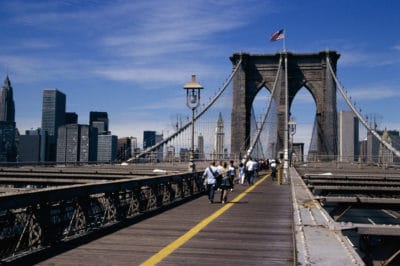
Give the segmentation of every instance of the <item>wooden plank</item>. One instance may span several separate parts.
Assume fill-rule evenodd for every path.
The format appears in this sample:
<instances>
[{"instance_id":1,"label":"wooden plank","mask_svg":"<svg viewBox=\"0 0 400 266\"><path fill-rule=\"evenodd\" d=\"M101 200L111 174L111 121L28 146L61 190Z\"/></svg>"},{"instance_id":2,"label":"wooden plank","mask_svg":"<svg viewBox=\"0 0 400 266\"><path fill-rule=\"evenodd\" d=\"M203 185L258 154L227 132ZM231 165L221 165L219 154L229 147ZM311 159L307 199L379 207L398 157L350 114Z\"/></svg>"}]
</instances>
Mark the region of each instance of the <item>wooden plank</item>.
<instances>
[{"instance_id":1,"label":"wooden plank","mask_svg":"<svg viewBox=\"0 0 400 266\"><path fill-rule=\"evenodd\" d=\"M232 204L233 206L212 222L182 246L159 263L159 265L260 265L264 264L279 265L294 265L291 203L289 186L278 186L267 179L241 200ZM39 263L39 265L75 265L84 263L86 265L139 265L170 243L188 231L201 221L222 207L220 203L209 204L206 195L191 201L113 233ZM229 194L228 200L232 200L249 187L236 184L235 191ZM216 193L216 202L219 198L219 193Z\"/></svg>"}]
</instances>

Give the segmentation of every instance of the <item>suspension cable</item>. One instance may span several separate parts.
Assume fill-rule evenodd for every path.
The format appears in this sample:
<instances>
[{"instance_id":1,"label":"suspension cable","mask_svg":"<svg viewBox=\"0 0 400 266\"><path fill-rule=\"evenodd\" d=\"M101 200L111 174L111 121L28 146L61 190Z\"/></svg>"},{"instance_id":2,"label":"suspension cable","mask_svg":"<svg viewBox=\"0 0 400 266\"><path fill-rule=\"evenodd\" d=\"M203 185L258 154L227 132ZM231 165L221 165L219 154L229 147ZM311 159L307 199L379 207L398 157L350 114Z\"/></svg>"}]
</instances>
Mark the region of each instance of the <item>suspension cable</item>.
<instances>
[{"instance_id":1,"label":"suspension cable","mask_svg":"<svg viewBox=\"0 0 400 266\"><path fill-rule=\"evenodd\" d=\"M330 63L329 57L327 55L327 64L332 75L337 85L342 96L345 100L347 104L365 127L365 128L373 134L380 142L382 144L391 151L398 157L400 157L400 152L396 149L390 144L381 138L381 137L373 128L369 126L367 122L363 117L357 110L351 102L337 78Z\"/></svg>"},{"instance_id":2,"label":"suspension cable","mask_svg":"<svg viewBox=\"0 0 400 266\"><path fill-rule=\"evenodd\" d=\"M215 95L204 109L203 109L195 115L194 120L195 121L201 117L216 101L222 94L228 86L232 80L242 62L242 58L240 58L240 59L236 66L231 73L229 77L224 84ZM144 151L137 155L136 154L136 158L139 158L157 149L161 146L167 143L179 135L185 130L192 124L192 121L188 121L185 125L181 126L177 131L165 139L148 148ZM130 162L134 160L134 158L131 158L126 161Z\"/></svg>"}]
</instances>

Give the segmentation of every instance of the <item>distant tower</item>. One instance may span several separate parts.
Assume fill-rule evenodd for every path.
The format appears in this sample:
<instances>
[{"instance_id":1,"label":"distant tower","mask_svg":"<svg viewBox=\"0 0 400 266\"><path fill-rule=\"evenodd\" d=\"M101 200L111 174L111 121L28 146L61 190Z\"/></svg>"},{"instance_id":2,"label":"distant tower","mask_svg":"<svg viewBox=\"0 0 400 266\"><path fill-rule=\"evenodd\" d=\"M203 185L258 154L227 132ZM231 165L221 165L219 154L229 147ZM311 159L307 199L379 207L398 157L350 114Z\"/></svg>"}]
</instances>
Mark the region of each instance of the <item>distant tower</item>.
<instances>
[{"instance_id":1,"label":"distant tower","mask_svg":"<svg viewBox=\"0 0 400 266\"><path fill-rule=\"evenodd\" d=\"M0 161L12 162L16 161L17 152L16 141L16 136L15 111L15 107L13 97L13 90L9 79L7 75L4 84L0 93Z\"/></svg>"},{"instance_id":2,"label":"distant tower","mask_svg":"<svg viewBox=\"0 0 400 266\"><path fill-rule=\"evenodd\" d=\"M66 95L63 93L55 89L47 89L43 91L42 116L41 128L46 131L48 135L48 139L46 151L46 161L56 161L56 152L58 129L61 126L65 124Z\"/></svg>"},{"instance_id":3,"label":"distant tower","mask_svg":"<svg viewBox=\"0 0 400 266\"><path fill-rule=\"evenodd\" d=\"M4 84L0 93L0 121L13 122L15 122L15 106L13 98L13 89L12 87L8 76L7 75L5 81L4 79Z\"/></svg>"},{"instance_id":4,"label":"distant tower","mask_svg":"<svg viewBox=\"0 0 400 266\"><path fill-rule=\"evenodd\" d=\"M213 158L215 160L219 160L224 158L224 139L225 135L224 130L224 122L222 118L222 114L220 112L219 114L215 131L215 138Z\"/></svg>"},{"instance_id":5,"label":"distant tower","mask_svg":"<svg viewBox=\"0 0 400 266\"><path fill-rule=\"evenodd\" d=\"M57 136L57 131L58 127L64 125L65 123L66 96L65 94L57 90L47 90L47 89L43 91L42 117L42 124L41 128L47 131L49 136Z\"/></svg>"},{"instance_id":6,"label":"distant tower","mask_svg":"<svg viewBox=\"0 0 400 266\"><path fill-rule=\"evenodd\" d=\"M338 146L339 154L339 161L345 161L349 162L358 160L359 150L359 122L358 118L354 115L352 111L340 111L338 118L338 130L339 142L338 140L339 148Z\"/></svg>"},{"instance_id":7,"label":"distant tower","mask_svg":"<svg viewBox=\"0 0 400 266\"><path fill-rule=\"evenodd\" d=\"M156 143L156 131L144 131L143 134L143 149L146 149L155 145Z\"/></svg>"},{"instance_id":8,"label":"distant tower","mask_svg":"<svg viewBox=\"0 0 400 266\"><path fill-rule=\"evenodd\" d=\"M198 159L203 160L205 159L204 146L204 137L200 134L198 137L198 143L197 141L198 151Z\"/></svg>"}]
</instances>

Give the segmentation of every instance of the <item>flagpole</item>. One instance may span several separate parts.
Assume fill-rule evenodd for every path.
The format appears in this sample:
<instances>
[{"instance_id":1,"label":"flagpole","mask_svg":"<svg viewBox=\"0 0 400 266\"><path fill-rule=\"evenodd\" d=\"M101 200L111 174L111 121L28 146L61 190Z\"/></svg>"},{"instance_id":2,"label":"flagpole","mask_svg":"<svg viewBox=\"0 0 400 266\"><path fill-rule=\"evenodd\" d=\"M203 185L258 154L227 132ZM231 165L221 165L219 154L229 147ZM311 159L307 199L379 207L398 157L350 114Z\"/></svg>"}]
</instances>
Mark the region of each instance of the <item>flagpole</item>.
<instances>
[{"instance_id":1,"label":"flagpole","mask_svg":"<svg viewBox=\"0 0 400 266\"><path fill-rule=\"evenodd\" d=\"M286 43L285 45L286 41L286 28L284 31L283 46L283 52L286 52Z\"/></svg>"}]
</instances>

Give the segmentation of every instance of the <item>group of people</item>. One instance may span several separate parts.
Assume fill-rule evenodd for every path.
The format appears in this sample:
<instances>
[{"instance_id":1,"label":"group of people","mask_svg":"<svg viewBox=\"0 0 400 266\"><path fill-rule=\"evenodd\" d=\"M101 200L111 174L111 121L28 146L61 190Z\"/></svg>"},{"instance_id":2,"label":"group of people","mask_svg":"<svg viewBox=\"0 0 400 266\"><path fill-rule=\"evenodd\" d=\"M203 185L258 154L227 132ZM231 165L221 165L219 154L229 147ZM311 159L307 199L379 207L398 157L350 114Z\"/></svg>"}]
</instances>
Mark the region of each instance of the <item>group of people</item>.
<instances>
[{"instance_id":1,"label":"group of people","mask_svg":"<svg viewBox=\"0 0 400 266\"><path fill-rule=\"evenodd\" d=\"M228 199L228 195L229 191L233 191L235 181L238 181L238 183L243 185L247 181L249 185L253 185L259 169L259 165L258 162L250 158L247 162L239 164L239 168L234 165L234 161L230 161L229 163L221 161L217 167L215 161L212 161L208 167L205 170L203 174L204 183L206 187L208 194L208 198L210 203L214 203L214 198L216 189L221 191L221 195L220 199L222 204L226 203ZM237 175L237 170L239 170L239 175Z\"/></svg>"},{"instance_id":2,"label":"group of people","mask_svg":"<svg viewBox=\"0 0 400 266\"><path fill-rule=\"evenodd\" d=\"M234 165L234 161L230 161L229 166L228 166L227 162L221 162L217 167L215 161L212 161L210 165L206 168L203 174L203 178L208 192L208 198L210 203L214 203L214 197L216 189L221 191L221 204L227 202L228 192L233 191L236 174L237 167Z\"/></svg>"}]
</instances>

